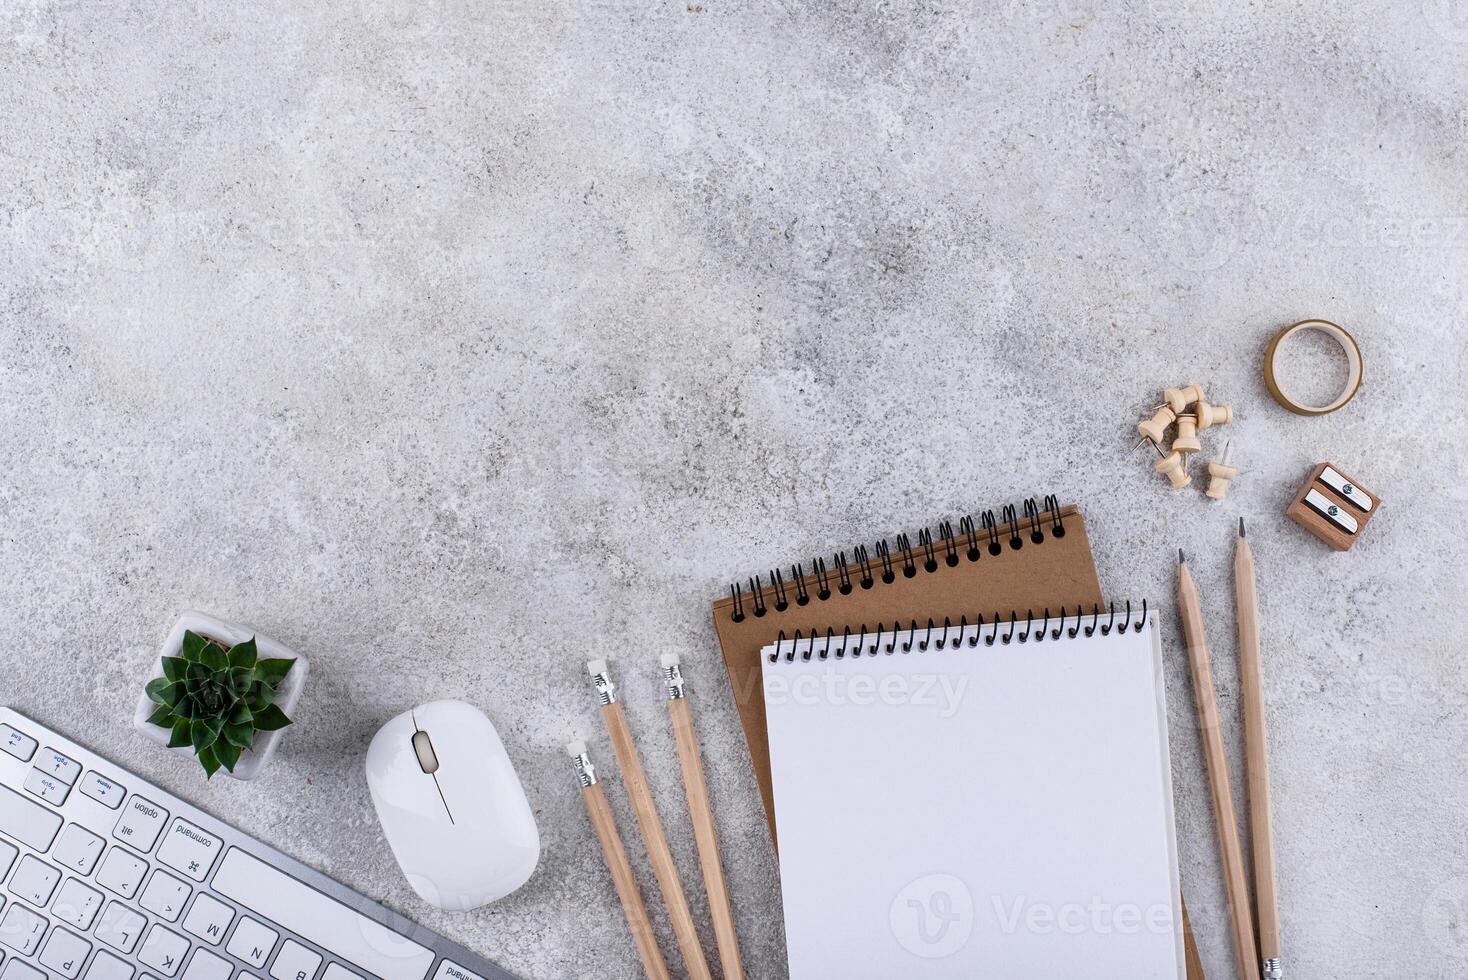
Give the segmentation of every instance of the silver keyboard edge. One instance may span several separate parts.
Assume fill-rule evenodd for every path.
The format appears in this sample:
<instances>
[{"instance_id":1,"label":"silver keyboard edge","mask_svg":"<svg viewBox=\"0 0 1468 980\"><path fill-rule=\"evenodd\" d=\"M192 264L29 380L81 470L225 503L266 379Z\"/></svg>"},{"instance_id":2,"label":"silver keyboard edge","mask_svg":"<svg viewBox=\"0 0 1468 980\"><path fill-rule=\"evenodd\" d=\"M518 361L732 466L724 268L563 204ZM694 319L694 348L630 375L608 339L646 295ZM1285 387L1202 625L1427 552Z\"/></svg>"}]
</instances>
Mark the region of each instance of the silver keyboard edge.
<instances>
[{"instance_id":1,"label":"silver keyboard edge","mask_svg":"<svg viewBox=\"0 0 1468 980\"><path fill-rule=\"evenodd\" d=\"M0 723L18 722L30 729L28 733L45 732L48 744L64 752L67 745L105 764L112 771L104 775L127 788L123 803L143 786L142 796L170 811L169 822L179 816L219 836L224 843L220 854L235 846L369 918L432 950L436 956L424 980L432 980L446 959L489 980L525 980L505 968L381 904L235 826L218 819L194 805L65 734L8 706L0 706ZM222 861L216 860L206 882L198 883L198 888L229 904L236 914L262 915L214 891L211 883ZM304 938L296 937L300 942L322 954L324 961L343 961L340 956ZM155 863L157 844L142 856ZM136 963L137 950L121 958ZM130 906L136 903L136 898L124 902Z\"/></svg>"}]
</instances>

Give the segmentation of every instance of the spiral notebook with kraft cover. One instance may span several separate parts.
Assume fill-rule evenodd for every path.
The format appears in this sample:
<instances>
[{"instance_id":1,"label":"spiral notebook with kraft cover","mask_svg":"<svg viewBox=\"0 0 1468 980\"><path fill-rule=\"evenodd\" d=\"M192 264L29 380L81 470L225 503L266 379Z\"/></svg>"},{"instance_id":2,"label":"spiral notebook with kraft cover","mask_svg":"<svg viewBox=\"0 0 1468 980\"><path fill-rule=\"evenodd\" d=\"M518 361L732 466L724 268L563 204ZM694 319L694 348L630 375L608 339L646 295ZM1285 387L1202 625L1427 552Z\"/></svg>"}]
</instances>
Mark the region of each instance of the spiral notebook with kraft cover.
<instances>
[{"instance_id":1,"label":"spiral notebook with kraft cover","mask_svg":"<svg viewBox=\"0 0 1468 980\"><path fill-rule=\"evenodd\" d=\"M1102 608L1103 602L1084 521L1077 506L1061 506L1052 494L1039 503L1029 498L1020 509L1010 506L961 519L956 530L949 520L919 532L915 541L907 535L834 554L829 564L821 557L732 585L728 596L713 602L712 615L770 828L775 837L768 730L762 687L761 649L782 637L852 633L899 626L975 623L977 610L992 610L987 616L1066 614ZM1183 915L1189 980L1204 980L1184 908Z\"/></svg>"}]
</instances>

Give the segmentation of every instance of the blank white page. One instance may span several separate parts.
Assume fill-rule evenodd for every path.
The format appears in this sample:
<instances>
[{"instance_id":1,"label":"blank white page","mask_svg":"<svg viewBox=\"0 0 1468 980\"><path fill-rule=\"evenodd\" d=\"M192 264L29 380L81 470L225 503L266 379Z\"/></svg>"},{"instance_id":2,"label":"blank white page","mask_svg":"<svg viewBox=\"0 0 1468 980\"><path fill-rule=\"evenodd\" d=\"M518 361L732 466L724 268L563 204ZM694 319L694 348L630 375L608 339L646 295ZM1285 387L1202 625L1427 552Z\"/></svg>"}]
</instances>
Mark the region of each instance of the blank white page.
<instances>
[{"instance_id":1,"label":"blank white page","mask_svg":"<svg viewBox=\"0 0 1468 980\"><path fill-rule=\"evenodd\" d=\"M826 640L806 641L764 650L764 683L791 980L977 978L1008 980L1181 980L1185 977L1164 689L1156 627L1150 616L1140 632L1067 636L1021 642L984 644L992 628L971 629L962 639L904 653L905 633L865 641L879 652L855 657L819 656Z\"/></svg>"}]
</instances>

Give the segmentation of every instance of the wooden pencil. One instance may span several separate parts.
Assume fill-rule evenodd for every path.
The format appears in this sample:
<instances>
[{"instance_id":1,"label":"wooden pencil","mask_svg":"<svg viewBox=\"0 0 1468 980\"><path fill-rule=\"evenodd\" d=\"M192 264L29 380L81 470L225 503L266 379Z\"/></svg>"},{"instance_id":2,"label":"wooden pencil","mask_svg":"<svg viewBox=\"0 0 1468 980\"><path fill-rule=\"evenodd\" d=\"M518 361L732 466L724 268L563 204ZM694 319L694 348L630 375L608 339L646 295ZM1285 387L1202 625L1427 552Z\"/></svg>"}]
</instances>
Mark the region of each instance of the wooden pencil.
<instances>
[{"instance_id":1,"label":"wooden pencil","mask_svg":"<svg viewBox=\"0 0 1468 980\"><path fill-rule=\"evenodd\" d=\"M670 980L668 969L656 941L645 904L637 884L606 795L599 783L583 742L573 742L566 746L576 765L587 810L621 903L638 952L649 980Z\"/></svg>"},{"instance_id":2,"label":"wooden pencil","mask_svg":"<svg viewBox=\"0 0 1468 980\"><path fill-rule=\"evenodd\" d=\"M1178 583L1178 604L1188 650L1195 698L1222 862L1227 897L1230 907L1240 980L1260 980L1258 950L1225 749L1220 728L1218 708L1198 591L1183 556L1179 550Z\"/></svg>"},{"instance_id":3,"label":"wooden pencil","mask_svg":"<svg viewBox=\"0 0 1468 980\"><path fill-rule=\"evenodd\" d=\"M1272 827L1271 799L1260 643L1256 568L1241 516L1234 560L1234 577L1240 675L1242 688L1250 835L1254 862L1261 974L1267 980L1277 980L1281 977L1279 925L1275 851Z\"/></svg>"},{"instance_id":4,"label":"wooden pencil","mask_svg":"<svg viewBox=\"0 0 1468 980\"><path fill-rule=\"evenodd\" d=\"M691 912L663 825L657 813L646 774L621 705L617 700L606 660L588 662L588 670L602 702L602 714L644 839L644 843L660 890L667 906L675 937L691 980L712 980L712 975L699 940Z\"/></svg>"},{"instance_id":5,"label":"wooden pencil","mask_svg":"<svg viewBox=\"0 0 1468 980\"><path fill-rule=\"evenodd\" d=\"M710 907L710 913L724 980L743 980L744 976L730 898L724 875L707 784L689 702L686 696L678 654L663 654L661 661L668 687L668 707L674 732L702 872Z\"/></svg>"}]
</instances>

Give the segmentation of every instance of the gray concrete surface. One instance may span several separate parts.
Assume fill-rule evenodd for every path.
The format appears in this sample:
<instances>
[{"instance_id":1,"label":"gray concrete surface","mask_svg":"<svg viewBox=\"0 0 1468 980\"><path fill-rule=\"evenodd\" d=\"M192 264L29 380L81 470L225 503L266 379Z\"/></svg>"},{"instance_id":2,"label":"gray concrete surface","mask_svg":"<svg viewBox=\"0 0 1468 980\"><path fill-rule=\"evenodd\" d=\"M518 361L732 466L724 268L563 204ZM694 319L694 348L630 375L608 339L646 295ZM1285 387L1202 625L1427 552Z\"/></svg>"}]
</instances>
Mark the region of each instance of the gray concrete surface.
<instances>
[{"instance_id":1,"label":"gray concrete surface","mask_svg":"<svg viewBox=\"0 0 1468 980\"><path fill-rule=\"evenodd\" d=\"M1194 553L1211 620L1230 746L1239 734L1227 570L1235 519L1247 516L1261 561L1286 947L1292 977L1457 978L1468 972L1463 558L1468 151L1468 3L745 3L340 2L237 5L19 1L0 10L3 242L0 261L0 644L5 700L530 978L640 975L559 745L579 731L608 757L580 665L592 653L623 660L628 709L649 761L671 759L672 741L651 675L629 669L665 648L686 653L751 976L785 975L777 874L709 623L708 604L735 575L1048 491L1085 507L1105 589L1171 606L1174 549ZM431 913L401 879L370 811L361 765L370 733L397 710L442 695L479 701L501 727L542 822L544 863L521 893L470 916ZM259 783L211 782L130 732L130 705L152 654L179 610L193 605L250 624L311 656L314 669L297 727ZM1161 387L1196 380L1235 408L1236 491L1224 505L1164 490L1128 436ZM1287 416L1260 383L1260 349L1273 329L1309 315L1345 323L1367 350L1367 387L1347 409L1323 420ZM1232 976L1213 835L1180 644L1168 628L1173 747L1183 872L1210 978ZM1310 464L1334 459L1387 500L1354 552L1333 556L1281 516ZM690 883L696 865L674 769L660 761L651 775Z\"/></svg>"}]
</instances>

